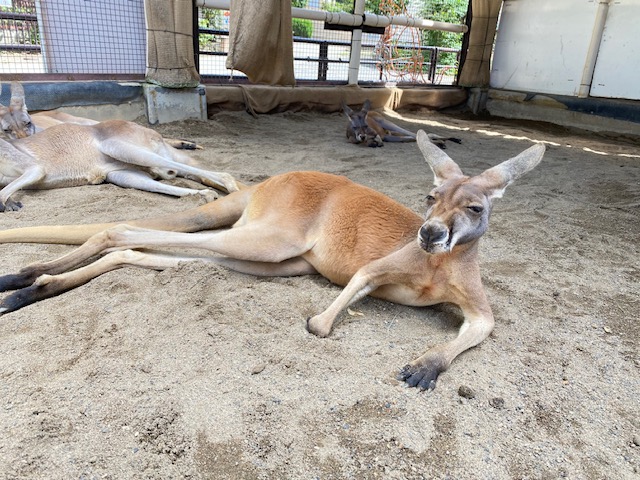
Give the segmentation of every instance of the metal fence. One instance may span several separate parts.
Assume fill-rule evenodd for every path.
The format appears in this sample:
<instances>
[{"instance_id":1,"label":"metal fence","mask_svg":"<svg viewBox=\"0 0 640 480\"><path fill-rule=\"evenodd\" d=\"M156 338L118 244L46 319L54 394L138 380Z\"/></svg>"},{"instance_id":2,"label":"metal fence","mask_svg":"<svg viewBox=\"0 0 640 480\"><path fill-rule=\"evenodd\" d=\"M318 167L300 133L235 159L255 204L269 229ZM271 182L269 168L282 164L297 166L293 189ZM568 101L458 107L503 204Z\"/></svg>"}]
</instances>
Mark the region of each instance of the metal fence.
<instances>
[{"instance_id":1,"label":"metal fence","mask_svg":"<svg viewBox=\"0 0 640 480\"><path fill-rule=\"evenodd\" d=\"M462 35L449 34L444 43L454 46L435 46L427 43L434 35L426 35L417 28L394 26L365 30L362 37L358 83L431 84L451 85L456 82L462 39ZM351 32L318 21L293 18L294 42L294 72L297 83L347 83L349 61L351 53ZM229 11L210 8L198 8L199 37L198 48L199 71L204 82L242 82L246 77L240 72L233 72L224 67L229 46L228 36ZM438 5L450 7L456 3L458 12L467 12L468 0L418 0L410 2L380 0L379 5L392 4L399 8L394 12L409 15L428 14L435 18ZM308 0L304 8L318 11L328 7L331 2ZM445 19L462 22L464 13Z\"/></svg>"},{"instance_id":2,"label":"metal fence","mask_svg":"<svg viewBox=\"0 0 640 480\"><path fill-rule=\"evenodd\" d=\"M98 1L76 0L0 0L0 80L75 80L98 79L143 79L146 66L146 48L144 6L143 0L120 0ZM358 83L373 83L455 84L462 34L455 39L453 47L429 45L429 37L416 28L390 26L385 29L363 32ZM299 83L346 83L351 52L351 31L337 30L319 21L294 19L294 74ZM243 73L229 71L225 66L229 45L228 39L229 11L207 8L198 8L197 61L203 82L246 82ZM382 0L375 7L381 13L401 12L407 15L433 15L456 4L458 12L466 11L467 0L410 0ZM329 0L307 0L295 2L309 9L348 7L349 1ZM461 22L459 12L456 18L441 20Z\"/></svg>"},{"instance_id":3,"label":"metal fence","mask_svg":"<svg viewBox=\"0 0 640 480\"><path fill-rule=\"evenodd\" d=\"M140 0L110 0L106 2L91 2L84 0L0 0L0 78L41 80L118 79L144 79L146 60L144 2Z\"/></svg>"}]
</instances>

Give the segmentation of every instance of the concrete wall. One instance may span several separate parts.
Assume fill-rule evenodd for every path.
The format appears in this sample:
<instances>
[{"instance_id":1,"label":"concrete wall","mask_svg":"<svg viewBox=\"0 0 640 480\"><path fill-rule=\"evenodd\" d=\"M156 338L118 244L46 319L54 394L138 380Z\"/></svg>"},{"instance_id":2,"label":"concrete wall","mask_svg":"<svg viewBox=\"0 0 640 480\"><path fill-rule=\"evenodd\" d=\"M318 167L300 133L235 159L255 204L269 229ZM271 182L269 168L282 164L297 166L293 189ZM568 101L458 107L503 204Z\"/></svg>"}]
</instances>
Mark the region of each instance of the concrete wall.
<instances>
[{"instance_id":1,"label":"concrete wall","mask_svg":"<svg viewBox=\"0 0 640 480\"><path fill-rule=\"evenodd\" d=\"M572 96L595 96L609 98L640 99L640 38L637 31L637 21L640 17L640 0L617 0L609 2L605 0L509 0L504 2L497 34L491 74L491 88Z\"/></svg>"},{"instance_id":2,"label":"concrete wall","mask_svg":"<svg viewBox=\"0 0 640 480\"><path fill-rule=\"evenodd\" d=\"M134 82L96 81L86 82L23 82L27 107L30 112L49 110L60 110L70 114L98 120L117 119L134 120L144 116L152 124L189 119L207 120L206 94L204 86L182 89L169 89L150 84ZM10 93L9 85L5 83L0 96L0 104L9 105Z\"/></svg>"},{"instance_id":3,"label":"concrete wall","mask_svg":"<svg viewBox=\"0 0 640 480\"><path fill-rule=\"evenodd\" d=\"M492 115L542 121L592 130L640 135L640 36L637 32L637 21L640 17L640 0L508 0L504 2L499 23L491 71L491 89L484 91L474 90L470 96L470 105L477 110L483 107Z\"/></svg>"}]
</instances>

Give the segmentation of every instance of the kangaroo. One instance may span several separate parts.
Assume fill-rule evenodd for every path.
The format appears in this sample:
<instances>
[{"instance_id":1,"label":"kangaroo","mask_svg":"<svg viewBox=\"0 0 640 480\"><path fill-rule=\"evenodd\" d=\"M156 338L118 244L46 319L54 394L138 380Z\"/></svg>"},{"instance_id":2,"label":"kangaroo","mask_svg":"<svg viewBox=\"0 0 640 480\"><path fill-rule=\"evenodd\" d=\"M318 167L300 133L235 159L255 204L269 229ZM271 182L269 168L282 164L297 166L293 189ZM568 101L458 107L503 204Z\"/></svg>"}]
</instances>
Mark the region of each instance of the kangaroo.
<instances>
[{"instance_id":1,"label":"kangaroo","mask_svg":"<svg viewBox=\"0 0 640 480\"><path fill-rule=\"evenodd\" d=\"M52 126L63 124L94 125L100 122L90 119L71 115L64 112L50 111L44 111L31 115L27 109L24 90L20 82L12 82L10 105L6 107L0 104L0 126L9 139L25 138ZM165 142L174 148L190 150L201 149L203 148L192 141L164 138ZM0 93L2 88L0 83Z\"/></svg>"},{"instance_id":2,"label":"kangaroo","mask_svg":"<svg viewBox=\"0 0 640 480\"><path fill-rule=\"evenodd\" d=\"M456 163L430 141L422 129L417 136L418 145L433 172L435 187L426 198L426 219L381 193L352 182L344 177L318 172L293 172L275 176L256 185L242 189L216 201L181 213L117 224L111 223L70 226L31 227L0 231L0 242L22 242L84 244L59 259L27 266L18 273L0 276L0 291L17 290L0 301L0 314L5 314L72 289L106 272L129 265L159 270L177 266L180 262L194 260L210 261L242 273L263 276L286 276L320 274L332 282L345 287L327 309L306 320L307 330L321 338L329 335L337 317L345 308L367 295L410 306L427 306L445 302L457 304L465 317L457 338L431 348L399 371L398 379L422 390L434 388L437 378L459 354L483 341L493 329L494 319L482 286L478 261L478 243L487 228L493 199L499 198L510 183L536 166L542 158L545 148L538 143L518 155L474 177L465 176ZM215 254L204 257L160 252L164 248L203 249ZM100 254L106 254L94 262L85 265L86 260ZM222 227L232 228L215 232L193 233Z\"/></svg>"},{"instance_id":3,"label":"kangaroo","mask_svg":"<svg viewBox=\"0 0 640 480\"><path fill-rule=\"evenodd\" d=\"M193 179L204 185L228 192L238 190L239 186L230 174L205 170L189 165L192 159L185 154L167 145L157 132L133 123L120 120L111 120L92 125L63 124L51 127L37 134L9 142L0 139L0 188L0 212L19 210L23 205L9 197L23 188L47 189L107 182L123 187L176 196L201 195L208 201L218 198L214 190L186 188L162 183L154 179L158 177L169 179L177 176Z\"/></svg>"},{"instance_id":4,"label":"kangaroo","mask_svg":"<svg viewBox=\"0 0 640 480\"><path fill-rule=\"evenodd\" d=\"M416 134L400 127L391 122L379 113L370 111L371 105L369 100L366 100L363 105L360 111L355 112L344 103L342 104L343 110L349 120L346 131L347 138L351 143L358 144L364 144L370 147L380 147L384 146L384 142L411 142L416 141ZM450 137L445 137L435 134L427 134L431 141L442 149L446 148L445 142L448 140L457 143L461 143L461 139Z\"/></svg>"}]
</instances>

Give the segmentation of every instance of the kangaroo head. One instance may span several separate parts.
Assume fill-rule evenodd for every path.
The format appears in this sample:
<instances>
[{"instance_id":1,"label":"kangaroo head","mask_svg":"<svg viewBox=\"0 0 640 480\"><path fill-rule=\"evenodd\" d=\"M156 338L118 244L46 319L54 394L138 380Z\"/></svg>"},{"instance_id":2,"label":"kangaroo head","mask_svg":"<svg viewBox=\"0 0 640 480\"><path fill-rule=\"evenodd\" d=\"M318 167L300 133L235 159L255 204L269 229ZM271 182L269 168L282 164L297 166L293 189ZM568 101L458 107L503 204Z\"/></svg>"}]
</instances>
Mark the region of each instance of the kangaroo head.
<instances>
[{"instance_id":1,"label":"kangaroo head","mask_svg":"<svg viewBox=\"0 0 640 480\"><path fill-rule=\"evenodd\" d=\"M431 142L423 130L417 133L417 142L427 162L433 171L435 188L427 195L425 221L418 233L417 241L422 249L429 253L437 253L450 252L457 245L467 244L480 238L487 229L494 198L500 198L508 185L535 167L542 159L545 149L544 144L536 144L514 157L473 177L465 176L457 164L445 153Z\"/></svg>"},{"instance_id":2,"label":"kangaroo head","mask_svg":"<svg viewBox=\"0 0 640 480\"><path fill-rule=\"evenodd\" d=\"M29 114L25 102L25 97L24 90L21 84L17 82L11 82L11 97L9 106L6 107L0 104L0 125L4 133L11 139L24 138L34 134L35 132L35 127Z\"/></svg>"},{"instance_id":3,"label":"kangaroo head","mask_svg":"<svg viewBox=\"0 0 640 480\"><path fill-rule=\"evenodd\" d=\"M351 128L355 135L358 142L362 142L366 140L367 136L368 125L366 119L368 113L371 107L370 101L366 99L360 111L355 112L344 103L342 104L343 110L349 120Z\"/></svg>"}]
</instances>

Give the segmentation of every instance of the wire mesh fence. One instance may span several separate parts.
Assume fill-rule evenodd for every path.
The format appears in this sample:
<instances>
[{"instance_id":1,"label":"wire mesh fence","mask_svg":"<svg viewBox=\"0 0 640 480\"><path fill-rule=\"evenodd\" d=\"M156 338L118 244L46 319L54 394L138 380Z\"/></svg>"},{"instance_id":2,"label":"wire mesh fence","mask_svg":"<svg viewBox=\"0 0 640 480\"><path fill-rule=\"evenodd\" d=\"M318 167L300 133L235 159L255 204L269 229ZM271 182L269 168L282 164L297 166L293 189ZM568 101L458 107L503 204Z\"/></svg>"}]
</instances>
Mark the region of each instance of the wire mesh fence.
<instances>
[{"instance_id":1,"label":"wire mesh fence","mask_svg":"<svg viewBox=\"0 0 640 480\"><path fill-rule=\"evenodd\" d=\"M89 77L94 78L111 77L115 78L142 77L145 71L146 51L144 0L111 0L107 2L94 2L83 0L0 0L0 75L18 77L22 79L31 77L72 79Z\"/></svg>"},{"instance_id":2,"label":"wire mesh fence","mask_svg":"<svg viewBox=\"0 0 640 480\"><path fill-rule=\"evenodd\" d=\"M146 66L146 47L144 0L120 0L98 1L76 0L0 0L0 80L112 78L116 79L143 78ZM456 78L462 35L407 27L390 26L384 29L365 30L363 34L358 82L367 83L454 84ZM352 31L336 29L318 21L293 18L294 48L294 74L298 82L347 83ZM245 75L227 70L225 63L229 48L229 11L201 7L198 11L199 32L195 32L199 46L197 60L203 81L244 81ZM366 12L384 15L400 15L461 24L468 8L468 0L366 0ZM292 0L293 6L312 10L353 11L353 0Z\"/></svg>"},{"instance_id":3,"label":"wire mesh fence","mask_svg":"<svg viewBox=\"0 0 640 480\"><path fill-rule=\"evenodd\" d=\"M390 26L379 31L365 30L363 34L358 83L394 83L451 85L455 83L463 35L453 33L398 26ZM319 21L293 18L294 48L294 71L297 82L314 82L347 83L352 31L334 27ZM225 61L229 46L228 39L229 11L206 8L200 8L198 22L200 27L199 42L199 56L200 74L206 82L242 80L246 77L240 72L233 72L225 68ZM367 0L365 12L393 16L401 15L453 23L462 23L468 8L468 0ZM353 12L353 0L293 0L292 6L312 10L320 10Z\"/></svg>"}]
</instances>

